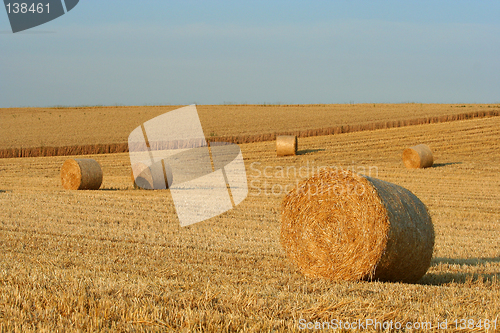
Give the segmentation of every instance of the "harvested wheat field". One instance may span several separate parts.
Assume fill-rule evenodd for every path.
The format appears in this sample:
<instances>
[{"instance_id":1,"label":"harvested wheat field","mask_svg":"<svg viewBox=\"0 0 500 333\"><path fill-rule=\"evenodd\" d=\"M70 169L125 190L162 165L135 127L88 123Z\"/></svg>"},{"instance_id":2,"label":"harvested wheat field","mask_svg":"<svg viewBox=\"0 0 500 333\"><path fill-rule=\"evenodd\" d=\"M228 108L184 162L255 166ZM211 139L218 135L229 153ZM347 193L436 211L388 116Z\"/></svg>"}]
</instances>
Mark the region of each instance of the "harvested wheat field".
<instances>
[{"instance_id":1,"label":"harvested wheat field","mask_svg":"<svg viewBox=\"0 0 500 333\"><path fill-rule=\"evenodd\" d=\"M127 153L84 155L77 158L93 158L101 165L104 177L98 191L69 191L61 187L60 169L68 156L0 158L0 332L58 331L281 332L298 331L313 327L334 328L342 322L344 328L357 327L364 331L376 331L375 323L413 331L447 326L449 330L499 331L500 324L500 117L481 118L340 134L299 138L299 149L296 156L276 157L275 140L240 144L246 164L249 189L248 197L235 208L217 217L184 228L180 227L169 191L134 189L131 179L131 167ZM280 211L285 194L299 182L311 176L324 167L344 168L399 185L411 191L427 206L434 225L435 245L429 271L415 284L380 282L332 281L305 277L286 255L280 244ZM401 158L403 150L421 143L427 144L433 151L434 166L424 169L406 169ZM75 132L85 144L107 144L120 141L115 137L99 136L99 129L94 132ZM20 137L9 143L3 135L2 148L40 146L34 134L23 144ZM449 106L431 116L463 113L465 109L487 109L488 106L474 105L463 107ZM273 132L269 125L252 124L248 130L253 134ZM58 134L48 139L46 145L71 145L77 142L69 138L60 142ZM390 119L393 115L367 111L373 121ZM234 127L221 126L216 135L237 135ZM124 126L121 137L151 115ZM410 115L401 106L400 117L412 119L429 114ZM73 113L75 109L53 109L54 116ZM312 124L294 128L302 130L323 126ZM91 112L106 112L104 107ZM200 116L203 124L203 107Z\"/></svg>"},{"instance_id":2,"label":"harvested wheat field","mask_svg":"<svg viewBox=\"0 0 500 333\"><path fill-rule=\"evenodd\" d=\"M244 143L274 140L277 135L295 135L305 137L420 124L444 122L457 119L479 118L500 115L500 104L427 104L405 103L407 104L299 105L205 105L196 107L206 136L211 141L227 141L235 143ZM127 136L139 124L164 113L178 108L178 106L117 106L113 107L29 108L0 109L0 157L27 157L73 155L104 153L127 152Z\"/></svg>"}]
</instances>

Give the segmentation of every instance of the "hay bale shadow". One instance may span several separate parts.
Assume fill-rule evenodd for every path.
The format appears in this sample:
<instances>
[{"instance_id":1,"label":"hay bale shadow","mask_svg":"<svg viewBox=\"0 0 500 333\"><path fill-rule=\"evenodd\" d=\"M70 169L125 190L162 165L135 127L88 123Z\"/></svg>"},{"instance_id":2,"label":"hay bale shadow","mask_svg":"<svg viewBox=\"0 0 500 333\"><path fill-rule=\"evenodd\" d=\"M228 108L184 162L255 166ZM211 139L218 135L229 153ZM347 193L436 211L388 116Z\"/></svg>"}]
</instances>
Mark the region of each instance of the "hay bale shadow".
<instances>
[{"instance_id":1,"label":"hay bale shadow","mask_svg":"<svg viewBox=\"0 0 500 333\"><path fill-rule=\"evenodd\" d=\"M477 258L459 259L445 258L441 258L437 257L439 258L433 258L431 264L431 266L436 266L440 264L458 265L477 266L482 265L488 263L495 263L500 262L500 257L490 258Z\"/></svg>"},{"instance_id":2,"label":"hay bale shadow","mask_svg":"<svg viewBox=\"0 0 500 333\"><path fill-rule=\"evenodd\" d=\"M500 281L500 272L496 273L483 274L477 273L448 273L428 273L422 277L422 279L417 283L424 285L431 285L440 286L452 283L459 284L469 284L478 282L487 283L492 283L496 281ZM496 257L492 258L474 258L462 259L440 258L432 258L431 267L441 265L441 264L450 265L480 266L489 263L500 263L500 257Z\"/></svg>"},{"instance_id":3,"label":"hay bale shadow","mask_svg":"<svg viewBox=\"0 0 500 333\"><path fill-rule=\"evenodd\" d=\"M100 188L99 191L121 191L126 189L124 189L116 188L112 187L108 187L104 188Z\"/></svg>"},{"instance_id":4,"label":"hay bale shadow","mask_svg":"<svg viewBox=\"0 0 500 333\"><path fill-rule=\"evenodd\" d=\"M301 150L297 151L296 155L303 155L312 153L320 151L324 151L327 149L321 148L319 149L309 149Z\"/></svg>"},{"instance_id":5,"label":"hay bale shadow","mask_svg":"<svg viewBox=\"0 0 500 333\"><path fill-rule=\"evenodd\" d=\"M442 286L452 284L471 284L476 283L480 281L483 283L494 283L500 279L500 273L492 274L465 273L445 273L441 274L429 273L422 277L418 284L425 285Z\"/></svg>"},{"instance_id":6,"label":"hay bale shadow","mask_svg":"<svg viewBox=\"0 0 500 333\"><path fill-rule=\"evenodd\" d=\"M449 165L462 164L464 163L462 162L449 162L447 163L437 163L433 164L431 168L444 167Z\"/></svg>"}]
</instances>

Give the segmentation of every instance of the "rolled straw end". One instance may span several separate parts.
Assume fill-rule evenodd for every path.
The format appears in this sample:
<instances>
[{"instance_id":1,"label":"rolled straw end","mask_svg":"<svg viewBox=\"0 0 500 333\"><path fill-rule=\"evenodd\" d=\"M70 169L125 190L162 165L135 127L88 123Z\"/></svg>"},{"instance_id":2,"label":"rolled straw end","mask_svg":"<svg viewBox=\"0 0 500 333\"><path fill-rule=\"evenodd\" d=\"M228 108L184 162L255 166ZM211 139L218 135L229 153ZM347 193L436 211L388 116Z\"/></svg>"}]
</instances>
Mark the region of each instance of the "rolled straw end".
<instances>
[{"instance_id":1,"label":"rolled straw end","mask_svg":"<svg viewBox=\"0 0 500 333\"><path fill-rule=\"evenodd\" d=\"M63 188L71 190L98 190L102 184L103 174L99 163L92 159L70 159L65 161L65 162L61 168L61 179Z\"/></svg>"},{"instance_id":2,"label":"rolled straw end","mask_svg":"<svg viewBox=\"0 0 500 333\"><path fill-rule=\"evenodd\" d=\"M433 166L433 155L431 149L426 144L420 144L415 146L408 148L403 151L403 157L402 155L403 162L408 169L425 168Z\"/></svg>"},{"instance_id":3,"label":"rolled straw end","mask_svg":"<svg viewBox=\"0 0 500 333\"><path fill-rule=\"evenodd\" d=\"M149 166L142 162L137 163L132 166L132 172L131 177L134 184L134 187L139 188L151 190L158 189L168 189L173 180L172 170L168 164L163 161L159 161Z\"/></svg>"},{"instance_id":4,"label":"rolled straw end","mask_svg":"<svg viewBox=\"0 0 500 333\"><path fill-rule=\"evenodd\" d=\"M276 139L276 152L278 157L285 156L289 156L296 155L297 151L297 136L278 136Z\"/></svg>"},{"instance_id":5,"label":"rolled straw end","mask_svg":"<svg viewBox=\"0 0 500 333\"><path fill-rule=\"evenodd\" d=\"M282 205L281 228L281 244L287 254L298 267L302 273L308 277L350 281L365 280L396 281L411 283L418 281L426 272L430 265L435 237L431 219L424 204L411 192L397 185L373 178L365 177L346 170L325 169L318 174L304 181L286 195Z\"/></svg>"}]
</instances>

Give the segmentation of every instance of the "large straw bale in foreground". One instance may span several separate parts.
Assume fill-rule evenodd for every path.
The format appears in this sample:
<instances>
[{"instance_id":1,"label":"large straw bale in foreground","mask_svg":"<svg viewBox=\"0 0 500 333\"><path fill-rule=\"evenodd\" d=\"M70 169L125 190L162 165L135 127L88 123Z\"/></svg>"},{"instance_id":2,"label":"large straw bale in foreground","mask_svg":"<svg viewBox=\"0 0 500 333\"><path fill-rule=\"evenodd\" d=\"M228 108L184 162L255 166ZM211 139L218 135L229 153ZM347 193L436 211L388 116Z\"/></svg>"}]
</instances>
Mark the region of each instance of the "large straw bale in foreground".
<instances>
[{"instance_id":1,"label":"large straw bale in foreground","mask_svg":"<svg viewBox=\"0 0 500 333\"><path fill-rule=\"evenodd\" d=\"M420 144L415 146L408 148L403 151L403 161L406 167L410 169L431 167L433 164L433 155L431 150L426 144Z\"/></svg>"},{"instance_id":2,"label":"large straw bale in foreground","mask_svg":"<svg viewBox=\"0 0 500 333\"><path fill-rule=\"evenodd\" d=\"M103 178L103 174L99 163L92 159L70 159L65 161L65 162L61 168L61 175L62 185L65 189L76 190L96 190L100 188Z\"/></svg>"},{"instance_id":3,"label":"large straw bale in foreground","mask_svg":"<svg viewBox=\"0 0 500 333\"><path fill-rule=\"evenodd\" d=\"M278 157L296 155L297 151L297 136L277 136L276 141L276 149L277 155Z\"/></svg>"},{"instance_id":4,"label":"large straw bale in foreground","mask_svg":"<svg viewBox=\"0 0 500 333\"><path fill-rule=\"evenodd\" d=\"M284 250L306 276L327 278L334 280L370 280L416 282L425 274L430 265L434 243L434 231L431 219L424 204L409 191L397 185L376 179L362 176L346 170L327 169L303 182L285 197L282 208L281 229L281 242Z\"/></svg>"}]
</instances>

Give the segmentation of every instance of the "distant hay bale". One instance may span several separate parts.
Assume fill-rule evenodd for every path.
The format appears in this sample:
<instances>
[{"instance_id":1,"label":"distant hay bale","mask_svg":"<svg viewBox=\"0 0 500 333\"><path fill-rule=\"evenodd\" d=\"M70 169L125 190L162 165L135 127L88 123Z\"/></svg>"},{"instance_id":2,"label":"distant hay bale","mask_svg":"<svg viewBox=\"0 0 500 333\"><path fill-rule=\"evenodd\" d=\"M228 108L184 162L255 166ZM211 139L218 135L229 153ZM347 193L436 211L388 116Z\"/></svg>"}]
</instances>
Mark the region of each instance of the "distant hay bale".
<instances>
[{"instance_id":1,"label":"distant hay bale","mask_svg":"<svg viewBox=\"0 0 500 333\"><path fill-rule=\"evenodd\" d=\"M277 136L276 139L276 149L277 155L278 157L296 155L297 151L297 136Z\"/></svg>"},{"instance_id":2,"label":"distant hay bale","mask_svg":"<svg viewBox=\"0 0 500 333\"><path fill-rule=\"evenodd\" d=\"M149 190L158 189L167 189L173 180L172 171L170 167L163 161L159 161L149 166L146 163L142 162L137 163L132 166L132 173L131 175L134 186L134 188L140 188ZM167 181L165 181L165 176L167 177Z\"/></svg>"},{"instance_id":3,"label":"distant hay bale","mask_svg":"<svg viewBox=\"0 0 500 333\"><path fill-rule=\"evenodd\" d=\"M150 177L149 167L145 164L141 162L132 165L131 178L134 186L134 188L140 188L151 189L153 186L152 177Z\"/></svg>"},{"instance_id":4,"label":"distant hay bale","mask_svg":"<svg viewBox=\"0 0 500 333\"><path fill-rule=\"evenodd\" d=\"M65 162L61 168L61 175L62 185L65 189L76 190L98 190L100 187L102 182L103 176L102 170L100 164L96 161L92 159L70 159L65 161Z\"/></svg>"},{"instance_id":5,"label":"distant hay bale","mask_svg":"<svg viewBox=\"0 0 500 333\"><path fill-rule=\"evenodd\" d=\"M410 169L431 167L433 164L433 155L431 150L426 144L420 144L415 146L408 148L403 151L403 161L406 167Z\"/></svg>"},{"instance_id":6,"label":"distant hay bale","mask_svg":"<svg viewBox=\"0 0 500 333\"><path fill-rule=\"evenodd\" d=\"M429 268L433 250L435 236L432 222L425 205L411 192L397 185L344 170L326 169L299 184L296 188L289 192L283 201L281 223L281 243L286 253L298 266L304 275L315 278L319 277L334 280L366 280L397 281L413 283L419 280Z\"/></svg>"}]
</instances>

